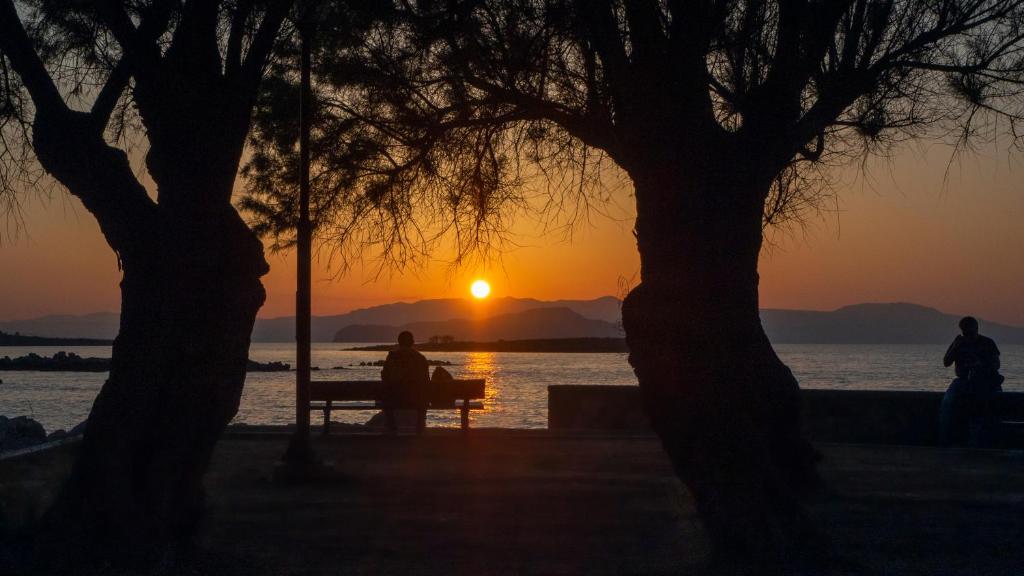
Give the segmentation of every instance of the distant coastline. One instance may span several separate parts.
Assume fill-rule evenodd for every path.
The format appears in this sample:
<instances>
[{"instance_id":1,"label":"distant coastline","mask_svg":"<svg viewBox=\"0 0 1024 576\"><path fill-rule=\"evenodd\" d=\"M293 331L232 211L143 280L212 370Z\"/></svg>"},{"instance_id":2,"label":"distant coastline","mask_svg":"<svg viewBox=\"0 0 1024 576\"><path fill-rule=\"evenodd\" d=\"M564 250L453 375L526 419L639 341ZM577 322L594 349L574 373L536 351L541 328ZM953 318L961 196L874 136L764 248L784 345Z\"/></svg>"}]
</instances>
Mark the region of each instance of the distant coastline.
<instances>
[{"instance_id":1,"label":"distant coastline","mask_svg":"<svg viewBox=\"0 0 1024 576\"><path fill-rule=\"evenodd\" d=\"M458 342L432 343L426 342L415 345L418 350L426 352L518 352L541 353L620 353L629 352L624 338L561 338L559 339L542 339L502 340L486 342L472 342L468 341ZM382 344L344 349L350 351L387 351L394 348L394 344Z\"/></svg>"},{"instance_id":2,"label":"distant coastline","mask_svg":"<svg viewBox=\"0 0 1024 576\"><path fill-rule=\"evenodd\" d=\"M32 336L22 335L18 333L11 334L0 331L0 346L109 346L113 344L113 340L86 338L66 338L54 337Z\"/></svg>"},{"instance_id":3,"label":"distant coastline","mask_svg":"<svg viewBox=\"0 0 1024 576\"><path fill-rule=\"evenodd\" d=\"M73 352L59 351L51 357L42 356L32 353L12 359L8 356L0 357L0 371L37 371L60 372L109 372L111 365L111 358L82 357ZM249 359L247 363L247 372L282 372L291 370L290 364L277 361L262 363ZM312 370L320 370L315 366Z\"/></svg>"}]
</instances>

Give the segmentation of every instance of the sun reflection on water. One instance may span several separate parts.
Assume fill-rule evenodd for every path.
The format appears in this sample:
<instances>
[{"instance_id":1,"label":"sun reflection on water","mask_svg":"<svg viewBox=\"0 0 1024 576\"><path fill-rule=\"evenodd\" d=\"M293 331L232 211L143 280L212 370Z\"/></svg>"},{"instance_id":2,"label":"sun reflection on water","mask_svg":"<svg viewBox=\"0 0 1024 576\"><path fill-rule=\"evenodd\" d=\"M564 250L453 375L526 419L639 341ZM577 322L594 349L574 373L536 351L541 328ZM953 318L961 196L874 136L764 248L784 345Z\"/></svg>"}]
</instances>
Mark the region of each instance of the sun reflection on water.
<instances>
[{"instance_id":1,"label":"sun reflection on water","mask_svg":"<svg viewBox=\"0 0 1024 576\"><path fill-rule=\"evenodd\" d=\"M461 378L470 379L486 379L484 406L482 412L489 413L497 410L497 400L500 395L501 383L500 372L495 352L471 352L466 355L466 360L462 370Z\"/></svg>"}]
</instances>

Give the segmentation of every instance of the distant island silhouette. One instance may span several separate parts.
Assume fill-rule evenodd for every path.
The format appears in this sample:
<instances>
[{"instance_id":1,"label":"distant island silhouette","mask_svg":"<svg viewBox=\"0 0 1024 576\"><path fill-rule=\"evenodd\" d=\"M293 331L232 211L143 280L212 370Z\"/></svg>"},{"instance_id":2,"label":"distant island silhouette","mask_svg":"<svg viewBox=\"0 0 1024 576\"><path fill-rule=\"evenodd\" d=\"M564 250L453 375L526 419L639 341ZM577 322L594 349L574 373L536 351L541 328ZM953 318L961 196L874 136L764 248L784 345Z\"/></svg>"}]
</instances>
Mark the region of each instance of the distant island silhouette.
<instances>
[{"instance_id":1,"label":"distant island silhouette","mask_svg":"<svg viewBox=\"0 0 1024 576\"><path fill-rule=\"evenodd\" d=\"M553 339L504 340L485 342L427 342L416 344L417 349L426 352L518 352L541 353L623 353L628 351L624 338L561 338ZM345 348L352 351L387 351L394 347L391 343L379 345Z\"/></svg>"},{"instance_id":2,"label":"distant island silhouette","mask_svg":"<svg viewBox=\"0 0 1024 576\"><path fill-rule=\"evenodd\" d=\"M453 319L441 321L427 321L407 323L399 325L351 325L343 327L335 333L333 342L394 342L398 334L404 330L410 331L422 341L432 336L463 342L480 342L502 340L527 340L573 338L614 338L623 336L621 329L612 323L601 320L587 318L566 307L538 308L516 313L504 314L476 320L470 319Z\"/></svg>"},{"instance_id":3,"label":"distant island silhouette","mask_svg":"<svg viewBox=\"0 0 1024 576\"><path fill-rule=\"evenodd\" d=\"M313 341L320 342L342 341L368 343L391 343L400 328L411 327L420 342L425 342L432 336L452 336L454 340L484 342L489 341L565 338L599 338L618 337L619 301L611 296L592 300L541 301L529 299L501 298L483 304L461 299L427 300L409 303L395 303L357 310L341 315L313 316ZM773 343L784 344L948 344L960 315L948 314L929 307L908 303L867 303L851 305L830 311L763 309L761 315L765 330ZM50 316L20 321L0 322L0 331L53 339L96 339L86 344L0 341L0 346L63 345L107 345L117 333L119 316L115 313L99 313L80 316ZM257 320L252 342L291 342L294 334L294 316ZM1024 344L1024 328L989 321L981 317L982 332L1003 345ZM469 320L480 309L489 312L476 321ZM575 328L571 331L557 324L568 320ZM478 331L469 331L475 321ZM511 330L517 322L522 329Z\"/></svg>"}]
</instances>

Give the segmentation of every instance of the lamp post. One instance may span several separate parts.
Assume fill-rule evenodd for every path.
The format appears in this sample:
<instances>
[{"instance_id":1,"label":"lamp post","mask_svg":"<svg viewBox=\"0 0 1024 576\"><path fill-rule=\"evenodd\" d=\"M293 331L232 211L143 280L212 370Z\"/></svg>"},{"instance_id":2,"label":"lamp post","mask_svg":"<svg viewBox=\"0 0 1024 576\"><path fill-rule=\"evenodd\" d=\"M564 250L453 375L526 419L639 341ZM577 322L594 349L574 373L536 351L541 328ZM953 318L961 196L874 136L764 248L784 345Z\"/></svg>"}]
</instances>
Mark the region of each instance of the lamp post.
<instances>
[{"instance_id":1,"label":"lamp post","mask_svg":"<svg viewBox=\"0 0 1024 576\"><path fill-rule=\"evenodd\" d=\"M311 253L312 228L309 209L310 199L310 181L309 177L310 159L310 129L313 112L311 92L311 48L313 24L308 1L300 5L299 35L300 39L300 88L299 121L300 128L299 143L300 180L299 185L299 216L297 224L297 280L295 317L296 321L296 427L285 456L286 461L299 464L308 464L314 461L310 441L310 397L309 393L311 368Z\"/></svg>"}]
</instances>

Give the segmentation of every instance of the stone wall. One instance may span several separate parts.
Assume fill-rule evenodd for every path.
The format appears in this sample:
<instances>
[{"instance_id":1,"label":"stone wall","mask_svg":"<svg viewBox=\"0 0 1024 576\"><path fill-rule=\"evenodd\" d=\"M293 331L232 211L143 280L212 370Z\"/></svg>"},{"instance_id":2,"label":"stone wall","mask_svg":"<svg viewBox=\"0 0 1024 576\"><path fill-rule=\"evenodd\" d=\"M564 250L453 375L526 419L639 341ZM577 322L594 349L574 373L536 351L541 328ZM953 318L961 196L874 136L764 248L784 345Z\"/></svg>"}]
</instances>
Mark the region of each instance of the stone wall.
<instances>
[{"instance_id":1,"label":"stone wall","mask_svg":"<svg viewBox=\"0 0 1024 576\"><path fill-rule=\"evenodd\" d=\"M803 428L807 437L814 441L847 443L918 445L935 445L942 392L910 391L802 390ZM585 386L557 385L548 387L549 428L561 430L607 430L643 432L650 429L642 405L639 388L635 386ZM999 416L1002 420L1024 421L1024 393L1003 393L997 401ZM1024 438L1019 434L1004 435L1004 443L1012 447L1024 448Z\"/></svg>"}]
</instances>

